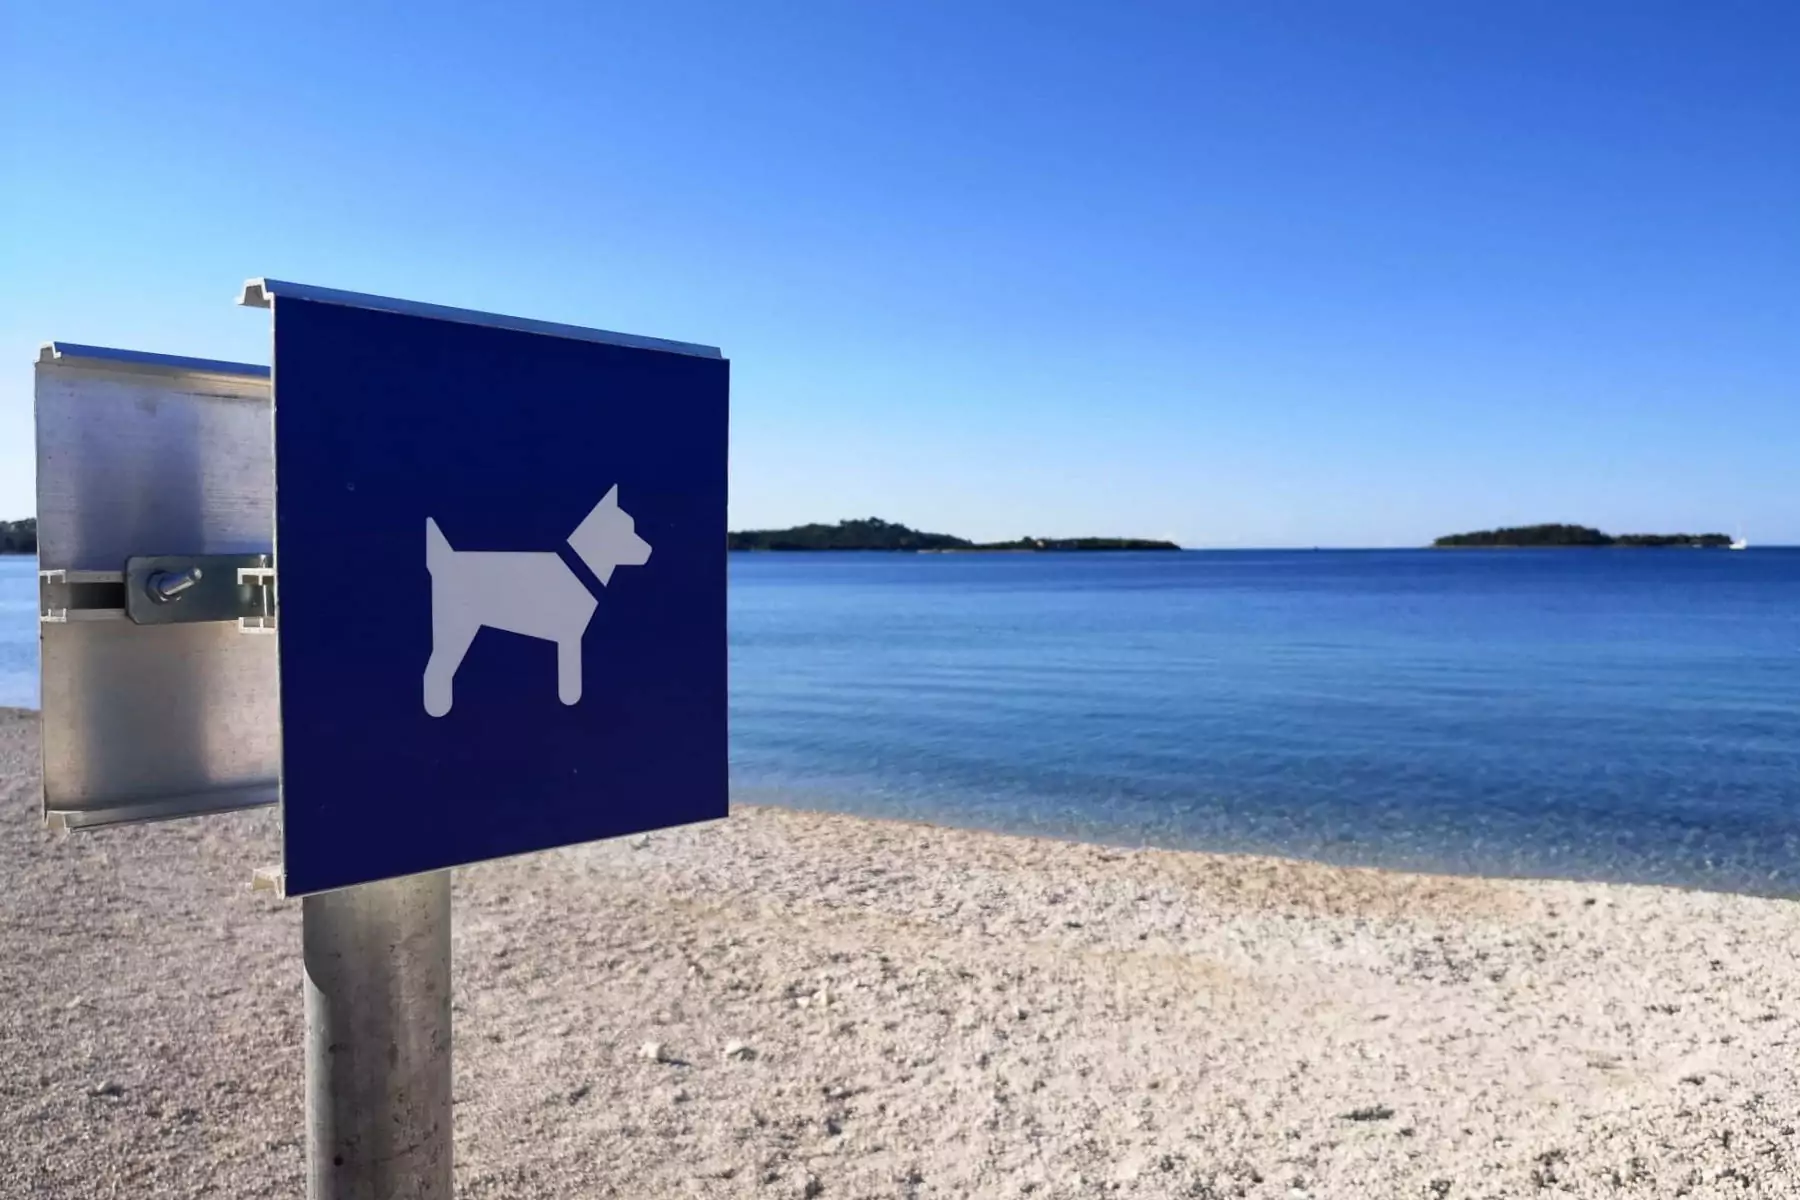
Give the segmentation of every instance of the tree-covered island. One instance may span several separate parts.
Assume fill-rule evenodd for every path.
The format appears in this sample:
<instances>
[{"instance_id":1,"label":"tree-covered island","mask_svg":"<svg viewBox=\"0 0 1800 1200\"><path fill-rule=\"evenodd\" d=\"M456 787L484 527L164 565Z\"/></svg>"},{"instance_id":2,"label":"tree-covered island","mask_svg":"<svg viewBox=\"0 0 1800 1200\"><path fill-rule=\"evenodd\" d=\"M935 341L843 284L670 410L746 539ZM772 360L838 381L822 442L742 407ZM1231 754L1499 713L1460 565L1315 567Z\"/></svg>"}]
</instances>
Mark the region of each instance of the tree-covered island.
<instances>
[{"instance_id":1,"label":"tree-covered island","mask_svg":"<svg viewBox=\"0 0 1800 1200\"><path fill-rule=\"evenodd\" d=\"M1450 535L1437 538L1433 545L1439 548L1619 547L1671 547L1726 548L1731 547L1732 539L1725 534L1638 534L1610 535L1594 528L1565 524L1541 524Z\"/></svg>"},{"instance_id":2,"label":"tree-covered island","mask_svg":"<svg viewBox=\"0 0 1800 1200\"><path fill-rule=\"evenodd\" d=\"M0 554L35 554L37 549L37 524L35 518L27 518L22 520L12 521L0 520Z\"/></svg>"},{"instance_id":3,"label":"tree-covered island","mask_svg":"<svg viewBox=\"0 0 1800 1200\"><path fill-rule=\"evenodd\" d=\"M978 543L948 534L922 532L877 518L842 521L834 525L811 524L780 530L757 530L728 533L728 549L734 551L869 551L949 552L1014 551L1019 552L1180 550L1175 543L1156 540L1121 538L1022 538L1008 542Z\"/></svg>"}]
</instances>

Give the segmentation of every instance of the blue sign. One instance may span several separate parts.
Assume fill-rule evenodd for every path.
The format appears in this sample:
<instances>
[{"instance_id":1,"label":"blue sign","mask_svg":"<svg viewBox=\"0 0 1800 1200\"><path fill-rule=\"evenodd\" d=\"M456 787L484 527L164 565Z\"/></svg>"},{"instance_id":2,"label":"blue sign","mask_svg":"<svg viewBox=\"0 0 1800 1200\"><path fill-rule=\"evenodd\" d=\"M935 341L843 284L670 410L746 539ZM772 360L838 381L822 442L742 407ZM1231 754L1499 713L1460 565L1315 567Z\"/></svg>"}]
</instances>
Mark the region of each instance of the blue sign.
<instances>
[{"instance_id":1,"label":"blue sign","mask_svg":"<svg viewBox=\"0 0 1800 1200\"><path fill-rule=\"evenodd\" d=\"M284 872L286 893L297 895L726 815L727 808L726 553L728 362L709 349L264 282L274 305L274 390Z\"/></svg>"}]
</instances>

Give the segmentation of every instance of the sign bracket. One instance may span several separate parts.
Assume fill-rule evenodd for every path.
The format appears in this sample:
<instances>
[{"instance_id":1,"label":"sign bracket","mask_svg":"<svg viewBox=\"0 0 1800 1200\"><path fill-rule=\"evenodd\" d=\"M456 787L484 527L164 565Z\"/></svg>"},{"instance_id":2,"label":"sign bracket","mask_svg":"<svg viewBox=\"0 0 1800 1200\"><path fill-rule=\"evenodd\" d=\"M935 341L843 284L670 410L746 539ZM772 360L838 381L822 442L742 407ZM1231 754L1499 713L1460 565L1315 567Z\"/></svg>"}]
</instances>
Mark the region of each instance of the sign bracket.
<instances>
[{"instance_id":1,"label":"sign bracket","mask_svg":"<svg viewBox=\"0 0 1800 1200\"><path fill-rule=\"evenodd\" d=\"M40 619L47 623L127 619L137 625L163 625L238 620L246 630L271 628L275 610L275 577L269 554L239 555L157 555L128 557L123 572L59 569L39 572Z\"/></svg>"}]
</instances>

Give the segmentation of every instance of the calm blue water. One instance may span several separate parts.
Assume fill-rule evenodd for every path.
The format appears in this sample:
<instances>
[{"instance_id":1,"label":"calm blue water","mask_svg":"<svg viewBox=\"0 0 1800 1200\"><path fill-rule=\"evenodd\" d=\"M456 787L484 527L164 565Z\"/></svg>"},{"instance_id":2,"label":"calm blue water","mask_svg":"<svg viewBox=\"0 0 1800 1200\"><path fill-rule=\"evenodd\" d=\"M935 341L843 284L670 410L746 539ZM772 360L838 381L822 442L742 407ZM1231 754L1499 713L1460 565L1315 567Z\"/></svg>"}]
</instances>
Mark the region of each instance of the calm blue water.
<instances>
[{"instance_id":1,"label":"calm blue water","mask_svg":"<svg viewBox=\"0 0 1800 1200\"><path fill-rule=\"evenodd\" d=\"M1605 551L1204 553L1115 556L735 556L732 561L733 781L745 799L780 793L819 806L1115 842L1282 853L1359 864L1679 883L1779 893L1800 893L1800 552Z\"/></svg>"},{"instance_id":2,"label":"calm blue water","mask_svg":"<svg viewBox=\"0 0 1800 1200\"><path fill-rule=\"evenodd\" d=\"M1628 551L1298 552L1066 556L733 555L731 568L733 779L740 797L1104 841L1284 853L1350 863L1494 873L1609 878L1800 895L1800 551ZM0 558L0 704L36 704L34 561Z\"/></svg>"},{"instance_id":3,"label":"calm blue water","mask_svg":"<svg viewBox=\"0 0 1800 1200\"><path fill-rule=\"evenodd\" d=\"M37 671L37 611L36 558L29 556L0 555L0 707L36 707L39 702Z\"/></svg>"}]
</instances>

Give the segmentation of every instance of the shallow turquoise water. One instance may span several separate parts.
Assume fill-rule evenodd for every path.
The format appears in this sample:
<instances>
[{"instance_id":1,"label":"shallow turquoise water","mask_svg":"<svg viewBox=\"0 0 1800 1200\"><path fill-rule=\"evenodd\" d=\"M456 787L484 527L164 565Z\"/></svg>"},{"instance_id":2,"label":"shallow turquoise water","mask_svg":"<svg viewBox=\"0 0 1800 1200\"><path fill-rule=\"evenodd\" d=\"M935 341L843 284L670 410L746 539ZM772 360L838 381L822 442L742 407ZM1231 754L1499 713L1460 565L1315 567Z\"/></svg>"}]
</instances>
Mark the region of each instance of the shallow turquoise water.
<instances>
[{"instance_id":1,"label":"shallow turquoise water","mask_svg":"<svg viewBox=\"0 0 1800 1200\"><path fill-rule=\"evenodd\" d=\"M731 563L732 773L738 797L1116 842L1287 853L1347 863L1664 882L1800 895L1800 552L1586 551L1499 552L1241 552L1168 555L734 555ZM0 557L0 705L37 704L34 560Z\"/></svg>"}]
</instances>

